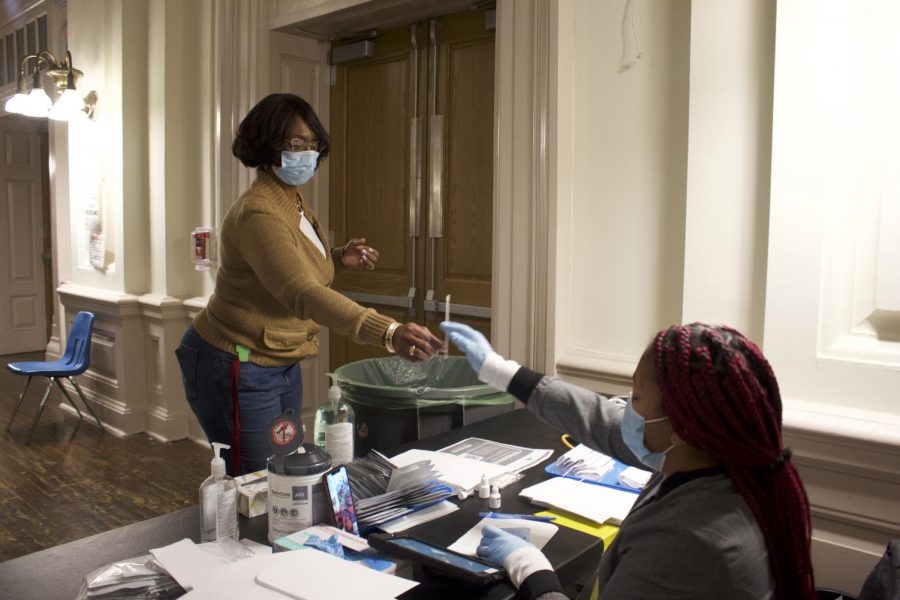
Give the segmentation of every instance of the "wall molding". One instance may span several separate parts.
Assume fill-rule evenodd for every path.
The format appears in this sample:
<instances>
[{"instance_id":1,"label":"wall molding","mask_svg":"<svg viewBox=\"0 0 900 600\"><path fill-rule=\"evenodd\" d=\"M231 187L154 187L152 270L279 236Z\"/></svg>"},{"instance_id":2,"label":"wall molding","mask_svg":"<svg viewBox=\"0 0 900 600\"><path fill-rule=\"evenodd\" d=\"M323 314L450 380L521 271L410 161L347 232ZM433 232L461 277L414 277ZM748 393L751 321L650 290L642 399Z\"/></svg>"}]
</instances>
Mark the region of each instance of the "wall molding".
<instances>
[{"instance_id":1,"label":"wall molding","mask_svg":"<svg viewBox=\"0 0 900 600\"><path fill-rule=\"evenodd\" d=\"M79 310L88 310L95 314L91 354L91 367L81 378L82 387L88 400L103 423L122 436L145 431L145 407L147 394L146 361L144 344L127 343L126 340L143 339L143 318L138 296L131 294L67 283L63 283L57 290L63 309L62 319L68 324Z\"/></svg>"},{"instance_id":2,"label":"wall molding","mask_svg":"<svg viewBox=\"0 0 900 600\"><path fill-rule=\"evenodd\" d=\"M175 352L186 327L185 309L183 300L169 296L154 294L147 294L140 297L144 328L145 352L146 358L147 402L145 410L146 430L148 434L163 441L182 439L189 436L189 417L191 410L185 399L181 382L181 374Z\"/></svg>"}]
</instances>

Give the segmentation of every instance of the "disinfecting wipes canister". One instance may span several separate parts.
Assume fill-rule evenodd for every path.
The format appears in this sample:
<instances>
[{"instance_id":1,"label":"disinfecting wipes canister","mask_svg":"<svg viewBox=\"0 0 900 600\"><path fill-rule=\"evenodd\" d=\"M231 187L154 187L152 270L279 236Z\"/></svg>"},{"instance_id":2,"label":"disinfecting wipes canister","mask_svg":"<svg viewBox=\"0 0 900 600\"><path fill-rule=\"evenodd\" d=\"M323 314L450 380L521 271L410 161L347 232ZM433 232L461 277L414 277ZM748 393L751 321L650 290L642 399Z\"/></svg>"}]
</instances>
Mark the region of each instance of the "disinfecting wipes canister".
<instances>
[{"instance_id":1,"label":"disinfecting wipes canister","mask_svg":"<svg viewBox=\"0 0 900 600\"><path fill-rule=\"evenodd\" d=\"M323 485L323 475L330 470L332 463L331 456L313 444L303 444L296 453L284 456L274 455L268 462L268 538L270 542L310 526L329 521L327 502Z\"/></svg>"}]
</instances>

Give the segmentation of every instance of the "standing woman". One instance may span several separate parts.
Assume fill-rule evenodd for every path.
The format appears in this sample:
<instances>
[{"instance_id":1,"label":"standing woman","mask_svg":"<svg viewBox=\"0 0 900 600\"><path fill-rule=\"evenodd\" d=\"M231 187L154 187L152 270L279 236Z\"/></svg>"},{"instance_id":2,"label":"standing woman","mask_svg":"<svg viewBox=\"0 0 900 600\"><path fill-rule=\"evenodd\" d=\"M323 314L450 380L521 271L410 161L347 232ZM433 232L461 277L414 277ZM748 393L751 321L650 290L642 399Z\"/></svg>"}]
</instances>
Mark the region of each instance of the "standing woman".
<instances>
[{"instance_id":1,"label":"standing woman","mask_svg":"<svg viewBox=\"0 0 900 600\"><path fill-rule=\"evenodd\" d=\"M401 324L330 289L336 267L374 269L379 253L362 239L352 240L340 248L329 249L327 236L300 193L299 187L309 181L329 150L329 136L308 102L293 94L271 94L258 103L240 123L231 152L247 167L257 167L257 178L226 214L220 230L220 263L213 295L186 331L176 352L189 404L210 440L232 445L226 459L229 474L234 475L266 468L266 429L278 415L290 407L299 415L302 398L301 372L297 361L318 354L320 326L328 327L333 332L349 336L356 342L381 346L412 362L425 361L444 345L425 328L414 323Z\"/></svg>"},{"instance_id":2,"label":"standing woman","mask_svg":"<svg viewBox=\"0 0 900 600\"><path fill-rule=\"evenodd\" d=\"M815 600L810 552L810 513L803 485L782 440L781 419L782 405L775 374L757 346L732 328L695 323L661 330L640 358L633 377L633 391L625 401L607 397L524 368L495 354L483 335L462 324L445 322L441 326L464 352L481 380L516 395L529 409L555 428L573 434L580 442L634 466L648 468L655 472L623 523L616 538L602 556L596 576L579 597L607 600L752 600ZM477 552L494 564L503 564L520 593L518 597L548 600L565 597L548 561L534 546L497 528L487 527Z\"/></svg>"}]
</instances>

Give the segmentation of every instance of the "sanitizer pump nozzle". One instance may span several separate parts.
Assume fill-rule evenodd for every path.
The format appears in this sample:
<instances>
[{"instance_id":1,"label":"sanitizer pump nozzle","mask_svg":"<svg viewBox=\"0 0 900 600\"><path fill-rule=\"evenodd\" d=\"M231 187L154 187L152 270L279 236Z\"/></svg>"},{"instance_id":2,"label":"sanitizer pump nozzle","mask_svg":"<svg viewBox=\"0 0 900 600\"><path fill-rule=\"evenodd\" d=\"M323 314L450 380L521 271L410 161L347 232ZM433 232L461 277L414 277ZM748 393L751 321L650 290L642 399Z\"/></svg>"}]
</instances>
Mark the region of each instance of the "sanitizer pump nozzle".
<instances>
[{"instance_id":1,"label":"sanitizer pump nozzle","mask_svg":"<svg viewBox=\"0 0 900 600\"><path fill-rule=\"evenodd\" d=\"M213 442L214 456L211 461L211 474L200 486L201 542L222 541L228 537L237 541L238 535L237 486L233 478L227 476L225 461L220 455L222 449L229 449L230 445Z\"/></svg>"},{"instance_id":2,"label":"sanitizer pump nozzle","mask_svg":"<svg viewBox=\"0 0 900 600\"><path fill-rule=\"evenodd\" d=\"M341 390L336 381L336 376L332 373L328 373L325 375L331 379L331 385L329 388L328 396L332 410L336 411L341 398Z\"/></svg>"},{"instance_id":3,"label":"sanitizer pump nozzle","mask_svg":"<svg viewBox=\"0 0 900 600\"><path fill-rule=\"evenodd\" d=\"M211 475L218 479L222 478L226 472L226 467L224 459L221 456L221 449L230 449L230 445L213 442L211 445L213 446L214 456L211 461Z\"/></svg>"},{"instance_id":4,"label":"sanitizer pump nozzle","mask_svg":"<svg viewBox=\"0 0 900 600\"><path fill-rule=\"evenodd\" d=\"M316 412L315 423L315 444L325 450L331 457L335 466L350 462L354 455L354 434L355 416L352 407L342 400L341 389L336 380L336 376L332 372L326 375L332 379L328 392L328 401L319 406Z\"/></svg>"}]
</instances>

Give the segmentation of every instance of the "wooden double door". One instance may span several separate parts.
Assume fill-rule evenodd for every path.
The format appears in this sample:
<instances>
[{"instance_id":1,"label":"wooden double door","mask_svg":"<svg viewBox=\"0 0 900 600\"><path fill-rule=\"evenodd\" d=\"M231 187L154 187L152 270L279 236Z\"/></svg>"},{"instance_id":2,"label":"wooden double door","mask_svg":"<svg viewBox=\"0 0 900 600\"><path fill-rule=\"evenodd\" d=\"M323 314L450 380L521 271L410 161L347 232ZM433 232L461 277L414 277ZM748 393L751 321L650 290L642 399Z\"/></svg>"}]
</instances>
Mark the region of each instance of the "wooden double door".
<instances>
[{"instance_id":1,"label":"wooden double door","mask_svg":"<svg viewBox=\"0 0 900 600\"><path fill-rule=\"evenodd\" d=\"M493 193L494 83L494 30L486 24L485 11L467 11L377 32L370 42L370 56L332 66L330 187L329 220L334 242L342 243L353 237L363 237L381 253L375 271L340 271L333 287L354 299L400 321L420 322L442 337L438 325L445 315L445 296L450 295L451 318L467 323L490 336ZM383 349L357 345L341 335L330 336L330 364L332 369L349 362L387 354Z\"/></svg>"}]
</instances>

